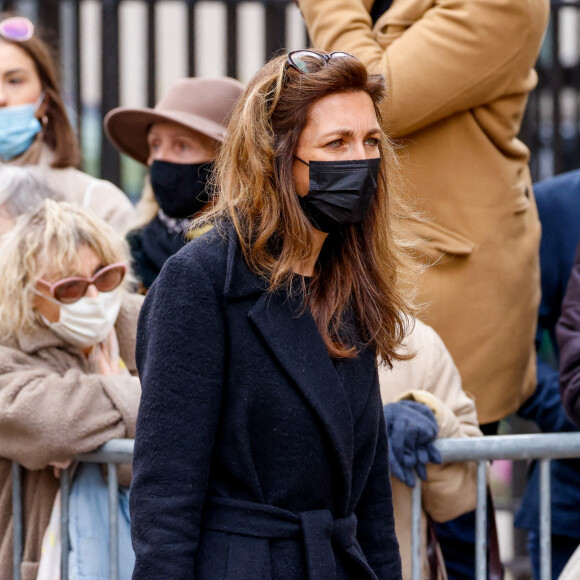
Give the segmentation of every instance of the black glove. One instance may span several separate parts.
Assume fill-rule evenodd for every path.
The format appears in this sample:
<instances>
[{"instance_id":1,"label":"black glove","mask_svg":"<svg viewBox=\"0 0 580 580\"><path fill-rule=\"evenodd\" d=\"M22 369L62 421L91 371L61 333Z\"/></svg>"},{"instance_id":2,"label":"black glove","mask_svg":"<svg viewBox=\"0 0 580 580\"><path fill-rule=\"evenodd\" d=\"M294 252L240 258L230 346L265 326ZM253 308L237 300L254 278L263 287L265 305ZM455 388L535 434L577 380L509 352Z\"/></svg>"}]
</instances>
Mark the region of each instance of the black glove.
<instances>
[{"instance_id":1,"label":"black glove","mask_svg":"<svg viewBox=\"0 0 580 580\"><path fill-rule=\"evenodd\" d=\"M438 434L438 425L432 410L422 403L405 400L385 405L384 412L389 442L389 464L392 474L405 484L411 487L415 486L415 470L423 481L427 479L426 466L428 462L440 464L442 460L440 454L433 444Z\"/></svg>"}]
</instances>

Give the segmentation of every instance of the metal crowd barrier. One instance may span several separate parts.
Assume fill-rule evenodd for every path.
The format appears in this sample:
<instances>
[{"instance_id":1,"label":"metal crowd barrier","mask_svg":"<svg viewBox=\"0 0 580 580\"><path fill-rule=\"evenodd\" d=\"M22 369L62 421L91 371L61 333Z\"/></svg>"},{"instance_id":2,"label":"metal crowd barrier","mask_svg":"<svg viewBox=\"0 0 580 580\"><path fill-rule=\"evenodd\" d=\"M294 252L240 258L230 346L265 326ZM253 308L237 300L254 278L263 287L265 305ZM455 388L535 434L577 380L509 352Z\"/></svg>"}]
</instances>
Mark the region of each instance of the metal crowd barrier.
<instances>
[{"instance_id":1,"label":"metal crowd barrier","mask_svg":"<svg viewBox=\"0 0 580 580\"><path fill-rule=\"evenodd\" d=\"M116 439L108 442L96 451L78 456L74 459L83 462L106 464L108 473L109 507L109 580L118 580L119 574L118 519L118 492L117 465L123 463L131 463L133 452L134 441L129 439ZM13 463L13 531L14 535L13 548L13 580L21 580L21 564L23 552L23 541L24 535L21 496L22 492L21 479L21 468L17 463ZM68 528L69 514L70 469L63 469L60 474L61 505L61 580L68 580L69 576L68 563L69 541L67 532Z\"/></svg>"},{"instance_id":2,"label":"metal crowd barrier","mask_svg":"<svg viewBox=\"0 0 580 580\"><path fill-rule=\"evenodd\" d=\"M487 461L496 459L519 460L540 459L540 580L551 580L551 516L550 493L550 460L555 459L580 457L580 433L517 435L454 439L441 439L435 442L444 463L463 461L477 461L476 553L476 580L487 580L487 479ZM110 580L118 580L119 568L118 527L118 499L117 464L132 462L133 440L119 439L108 442L96 451L78 456L77 461L108 464ZM14 580L21 580L20 567L23 550L23 523L21 497L21 466L13 463ZM421 483L418 477L412 493L412 580L421 580L422 563L421 558ZM70 473L68 469L61 472L61 530L68 530L68 498L70 487ZM61 580L68 580L68 559L69 545L67 533L62 533Z\"/></svg>"}]
</instances>

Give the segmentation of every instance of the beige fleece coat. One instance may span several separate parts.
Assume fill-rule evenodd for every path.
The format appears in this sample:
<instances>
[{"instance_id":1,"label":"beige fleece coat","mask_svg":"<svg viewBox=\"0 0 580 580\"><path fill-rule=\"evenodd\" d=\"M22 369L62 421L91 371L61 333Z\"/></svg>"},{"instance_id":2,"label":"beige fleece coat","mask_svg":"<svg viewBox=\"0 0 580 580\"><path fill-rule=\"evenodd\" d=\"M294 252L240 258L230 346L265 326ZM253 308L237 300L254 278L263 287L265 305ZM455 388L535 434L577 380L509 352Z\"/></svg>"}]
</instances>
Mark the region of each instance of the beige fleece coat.
<instances>
[{"instance_id":1,"label":"beige fleece coat","mask_svg":"<svg viewBox=\"0 0 580 580\"><path fill-rule=\"evenodd\" d=\"M380 388L383 404L403 400L412 400L426 404L432 409L438 422L440 438L481 436L474 403L463 391L459 372L442 340L432 328L417 320L414 329L406 339L404 345L405 351L417 353L410 361L395 362L392 371L382 365L379 369ZM476 463L429 464L427 468L427 481L422 483L422 496L423 508L436 522L444 522L474 509L476 505ZM397 479L391 477L396 531L400 547L404 580L411 580L411 489ZM422 537L426 537L426 519L423 514L422 523L423 530Z\"/></svg>"},{"instance_id":2,"label":"beige fleece coat","mask_svg":"<svg viewBox=\"0 0 580 580\"><path fill-rule=\"evenodd\" d=\"M549 0L395 0L373 27L368 12L374 0L298 0L314 46L329 51L346 51L358 57L370 71L386 77L388 94L381 107L385 131L405 147L399 152L417 207L428 220L408 233L419 242L424 260L432 265L419 280L420 302L428 305L422 319L440 334L459 368L465 390L475 396L480 423L494 422L518 409L535 388L534 336L540 295L538 258L540 227L528 170L529 151L518 138L528 93L536 86L537 78L534 68L549 15Z\"/></svg>"},{"instance_id":3,"label":"beige fleece coat","mask_svg":"<svg viewBox=\"0 0 580 580\"><path fill-rule=\"evenodd\" d=\"M11 460L23 464L24 555L21 569L23 580L36 580L43 535L48 524L59 482L48 463L69 461L76 454L93 450L112 438L133 438L141 390L138 378L134 376L103 376L96 373L80 350L65 343L47 328L40 328L34 333L0 344L0 458L0 517L0 579L5 580L12 578L12 551L13 541ZM135 357L136 325L143 296L127 295L116 324L121 356L132 373L136 374Z\"/></svg>"},{"instance_id":4,"label":"beige fleece coat","mask_svg":"<svg viewBox=\"0 0 580 580\"><path fill-rule=\"evenodd\" d=\"M32 165L39 168L46 179L47 184L66 201L92 210L96 215L114 228L118 233L123 234L127 231L135 216L135 211L132 204L126 195L111 182L93 177L72 167L59 169L50 167L55 155L50 149L39 137L24 154L8 163L19 166Z\"/></svg>"}]
</instances>

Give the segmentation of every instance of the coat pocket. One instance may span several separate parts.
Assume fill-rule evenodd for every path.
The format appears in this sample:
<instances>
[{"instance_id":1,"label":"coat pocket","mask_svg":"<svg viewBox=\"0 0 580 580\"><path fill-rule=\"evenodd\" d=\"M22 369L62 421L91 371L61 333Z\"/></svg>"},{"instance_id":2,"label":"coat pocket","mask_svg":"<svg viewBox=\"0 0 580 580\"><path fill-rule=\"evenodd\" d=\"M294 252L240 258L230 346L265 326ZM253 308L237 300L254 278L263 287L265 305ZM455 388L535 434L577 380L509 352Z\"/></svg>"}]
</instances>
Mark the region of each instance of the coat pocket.
<instances>
[{"instance_id":1,"label":"coat pocket","mask_svg":"<svg viewBox=\"0 0 580 580\"><path fill-rule=\"evenodd\" d=\"M413 224L411 228L413 240L416 244L414 250L417 257L427 265L435 265L453 257L468 257L473 253L476 247L475 243L467 238L435 222L432 221Z\"/></svg>"}]
</instances>

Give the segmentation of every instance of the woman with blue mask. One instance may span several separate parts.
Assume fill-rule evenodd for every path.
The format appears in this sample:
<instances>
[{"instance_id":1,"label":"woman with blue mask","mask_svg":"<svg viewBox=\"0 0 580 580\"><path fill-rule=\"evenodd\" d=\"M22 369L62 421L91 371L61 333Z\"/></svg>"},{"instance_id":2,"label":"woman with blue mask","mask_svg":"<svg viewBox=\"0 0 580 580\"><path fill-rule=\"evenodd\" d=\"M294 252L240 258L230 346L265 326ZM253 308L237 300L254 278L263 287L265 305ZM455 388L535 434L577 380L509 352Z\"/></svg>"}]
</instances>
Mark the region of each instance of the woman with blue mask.
<instances>
[{"instance_id":1,"label":"woman with blue mask","mask_svg":"<svg viewBox=\"0 0 580 580\"><path fill-rule=\"evenodd\" d=\"M45 200L36 210L21 216L4 242L0 256L0 364L0 565L1 577L12 577L12 553L11 460L23 465L24 531L22 577L36 579L38 567L46 564L41 557L41 548L54 507L59 481L54 468L68 465L75 455L93 450L112 438L133 437L141 389L135 370L134 356L136 328L142 297L126 292L128 250L122 237L88 211L68 203ZM71 542L69 565L72 578L108 579L107 526L106 517L107 489L98 466L80 463L75 469L70 500L71 515L68 532ZM127 487L119 492L123 562L120 578L127 580L131 576L132 560L128 529ZM127 469L123 468L120 483L128 487L130 479Z\"/></svg>"},{"instance_id":2,"label":"woman with blue mask","mask_svg":"<svg viewBox=\"0 0 580 580\"><path fill-rule=\"evenodd\" d=\"M129 200L119 189L109 182L97 179L77 169L80 164L80 151L61 96L54 63L47 46L37 35L33 23L25 17L11 16L0 19L0 163L20 166L29 165L37 166L44 172L46 181L51 188L62 193L66 201L86 207L120 231L126 231L134 210Z\"/></svg>"},{"instance_id":3,"label":"woman with blue mask","mask_svg":"<svg viewBox=\"0 0 580 580\"><path fill-rule=\"evenodd\" d=\"M143 290L147 290L156 278L167 258L177 252L189 240L205 232L206 228L185 234L191 219L197 217L210 207L214 192L210 183L214 160L221 144L225 140L227 119L243 89L243 84L233 79L225 77L212 79L186 78L178 80L153 109L145 108L137 109L122 107L110 111L103 121L107 136L116 147L149 168L149 177L138 207L139 219L127 237L132 252L133 268Z\"/></svg>"}]
</instances>

